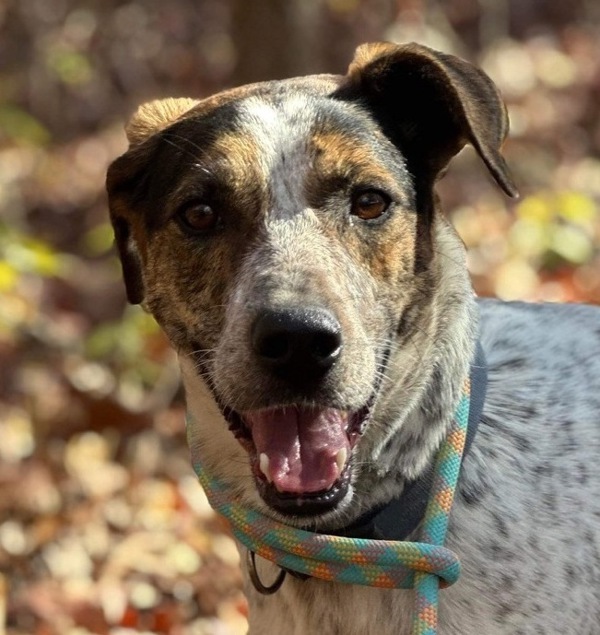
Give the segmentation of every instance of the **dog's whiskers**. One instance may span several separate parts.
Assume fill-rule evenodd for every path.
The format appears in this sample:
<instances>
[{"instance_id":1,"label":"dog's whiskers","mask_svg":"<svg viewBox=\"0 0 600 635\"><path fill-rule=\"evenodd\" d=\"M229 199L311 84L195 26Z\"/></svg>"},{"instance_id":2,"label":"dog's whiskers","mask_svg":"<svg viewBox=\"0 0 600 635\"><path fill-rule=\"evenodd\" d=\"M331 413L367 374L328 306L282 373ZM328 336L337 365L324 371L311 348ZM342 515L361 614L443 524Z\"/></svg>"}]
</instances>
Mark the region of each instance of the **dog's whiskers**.
<instances>
[{"instance_id":1,"label":"dog's whiskers","mask_svg":"<svg viewBox=\"0 0 600 635\"><path fill-rule=\"evenodd\" d=\"M207 156L206 150L190 139L171 131L163 133L163 139L169 144L175 148L190 155L195 159L198 159L203 156ZM204 172L209 176L214 176L213 172L205 166L198 164L193 164ZM176 139L192 147L198 153L193 153L185 147L172 140Z\"/></svg>"}]
</instances>

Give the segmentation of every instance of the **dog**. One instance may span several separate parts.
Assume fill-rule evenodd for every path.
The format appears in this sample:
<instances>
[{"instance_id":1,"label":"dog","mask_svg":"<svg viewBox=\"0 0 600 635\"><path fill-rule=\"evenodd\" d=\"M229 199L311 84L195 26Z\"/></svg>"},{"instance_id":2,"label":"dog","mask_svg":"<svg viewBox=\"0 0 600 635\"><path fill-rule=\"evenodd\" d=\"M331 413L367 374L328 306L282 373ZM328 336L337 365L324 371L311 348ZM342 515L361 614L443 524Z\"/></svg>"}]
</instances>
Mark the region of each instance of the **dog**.
<instances>
[{"instance_id":1,"label":"dog","mask_svg":"<svg viewBox=\"0 0 600 635\"><path fill-rule=\"evenodd\" d=\"M153 314L179 355L189 414L191 451L250 507L289 525L324 532L338 532L399 496L428 469L450 426L465 378L471 373L478 341L487 359L487 394L476 433L464 458L446 543L462 560L462 574L458 583L440 592L439 626L441 635L599 635L600 626L600 310L591 306L512 303L476 299L468 276L464 246L441 211L434 184L465 144L472 145L499 186L511 197L517 193L500 150L509 128L506 110L494 84L481 70L455 57L415 44L376 43L359 46L345 76L319 75L236 87L202 100L169 99L141 105L126 128L130 149L110 165L107 178L110 212L130 303L140 303ZM251 635L405 635L411 631L412 593L289 576L276 594L268 597L256 592L242 557ZM268 583L281 569L257 557L257 574Z\"/></svg>"}]
</instances>

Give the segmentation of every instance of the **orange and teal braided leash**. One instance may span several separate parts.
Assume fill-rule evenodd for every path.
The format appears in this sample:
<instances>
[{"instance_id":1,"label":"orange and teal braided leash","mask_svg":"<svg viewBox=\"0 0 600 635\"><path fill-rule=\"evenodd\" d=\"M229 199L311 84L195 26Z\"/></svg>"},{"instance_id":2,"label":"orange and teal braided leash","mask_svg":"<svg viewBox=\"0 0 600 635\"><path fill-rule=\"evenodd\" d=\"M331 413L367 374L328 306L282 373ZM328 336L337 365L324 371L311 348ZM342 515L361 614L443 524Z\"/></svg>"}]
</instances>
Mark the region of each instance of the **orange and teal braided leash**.
<instances>
[{"instance_id":1,"label":"orange and teal braided leash","mask_svg":"<svg viewBox=\"0 0 600 635\"><path fill-rule=\"evenodd\" d=\"M443 545L447 530L449 516L459 475L468 426L471 382L467 380L449 432L436 457L434 481L421 530L421 542L413 542L352 538L316 533L295 528L275 521L255 510L244 506L223 482L208 474L195 455L194 469L213 509L229 521L235 538L249 550L285 569L324 580L384 588L415 588L415 607L413 623L413 635L436 635L438 622L437 612L439 588L453 584L459 578L460 564L457 556Z\"/></svg>"}]
</instances>

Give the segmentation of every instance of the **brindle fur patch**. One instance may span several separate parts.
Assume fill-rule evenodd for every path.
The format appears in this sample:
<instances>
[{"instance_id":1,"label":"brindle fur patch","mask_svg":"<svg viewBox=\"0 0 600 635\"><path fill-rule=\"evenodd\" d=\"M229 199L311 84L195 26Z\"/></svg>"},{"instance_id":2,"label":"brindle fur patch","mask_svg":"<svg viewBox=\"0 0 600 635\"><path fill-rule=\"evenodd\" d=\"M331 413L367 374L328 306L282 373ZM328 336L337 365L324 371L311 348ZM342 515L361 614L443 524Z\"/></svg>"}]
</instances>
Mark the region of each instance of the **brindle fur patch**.
<instances>
[{"instance_id":1,"label":"brindle fur patch","mask_svg":"<svg viewBox=\"0 0 600 635\"><path fill-rule=\"evenodd\" d=\"M388 142L375 128L370 135L359 136L355 133L329 129L317 132L312 139L312 150L314 154L314 166L306 181L306 194L309 201L314 207L326 207L331 202L327 199L343 191L346 207L355 192L367 189L379 189L391 195L393 211L399 218L393 223L374 221L370 226L364 222L363 230L345 231L345 247L353 253L357 263L366 263L374 277L389 284L398 283L397 289L402 288L402 278L413 270L415 249L415 213L411 187L399 187L405 177L404 165L397 163ZM361 225L360 219L348 218L349 222L355 226Z\"/></svg>"}]
</instances>

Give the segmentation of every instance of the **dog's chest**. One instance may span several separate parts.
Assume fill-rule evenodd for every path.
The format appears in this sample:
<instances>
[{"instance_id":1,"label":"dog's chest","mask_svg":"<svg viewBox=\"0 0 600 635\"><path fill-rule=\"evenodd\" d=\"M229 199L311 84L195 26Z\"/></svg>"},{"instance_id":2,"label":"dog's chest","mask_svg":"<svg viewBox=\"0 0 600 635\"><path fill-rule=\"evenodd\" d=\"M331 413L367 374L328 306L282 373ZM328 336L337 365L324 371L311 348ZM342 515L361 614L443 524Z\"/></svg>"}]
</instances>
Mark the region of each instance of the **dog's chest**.
<instances>
[{"instance_id":1,"label":"dog's chest","mask_svg":"<svg viewBox=\"0 0 600 635\"><path fill-rule=\"evenodd\" d=\"M249 594L251 607L249 635L268 635L279 633L290 635L307 635L321 633L329 635L410 635L412 612L412 595L411 591L386 590L347 585L334 585L316 580L298 581L288 577L282 589L274 596L259 596L252 590Z\"/></svg>"},{"instance_id":2,"label":"dog's chest","mask_svg":"<svg viewBox=\"0 0 600 635\"><path fill-rule=\"evenodd\" d=\"M249 635L367 635L411 635L414 609L414 591L401 589L381 589L324 582L317 580L299 581L287 578L282 589L272 596L263 596L254 592L244 571L247 584L246 590L250 604ZM493 611L494 600L481 588L474 589L472 585L457 586L441 591L439 616L441 633L445 635L514 635L515 631L506 620L497 621ZM264 572L265 580L273 579L276 574L273 569L268 573ZM521 632L533 635L539 631L528 630Z\"/></svg>"}]
</instances>

